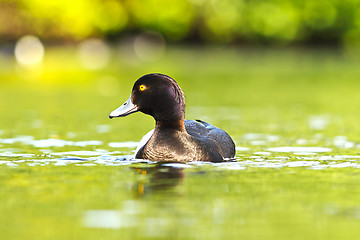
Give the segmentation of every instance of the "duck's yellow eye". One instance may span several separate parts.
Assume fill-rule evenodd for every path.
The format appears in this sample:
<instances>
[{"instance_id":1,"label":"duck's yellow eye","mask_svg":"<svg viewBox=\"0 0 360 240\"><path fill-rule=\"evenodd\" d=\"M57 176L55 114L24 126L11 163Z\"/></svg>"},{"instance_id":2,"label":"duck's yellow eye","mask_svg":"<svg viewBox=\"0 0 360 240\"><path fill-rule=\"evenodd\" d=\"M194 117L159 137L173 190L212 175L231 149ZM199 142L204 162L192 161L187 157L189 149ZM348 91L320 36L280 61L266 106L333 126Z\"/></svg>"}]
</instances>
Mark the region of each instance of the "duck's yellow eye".
<instances>
[{"instance_id":1,"label":"duck's yellow eye","mask_svg":"<svg viewBox=\"0 0 360 240\"><path fill-rule=\"evenodd\" d=\"M146 88L146 86L144 85L140 85L139 88L140 91L144 91Z\"/></svg>"}]
</instances>

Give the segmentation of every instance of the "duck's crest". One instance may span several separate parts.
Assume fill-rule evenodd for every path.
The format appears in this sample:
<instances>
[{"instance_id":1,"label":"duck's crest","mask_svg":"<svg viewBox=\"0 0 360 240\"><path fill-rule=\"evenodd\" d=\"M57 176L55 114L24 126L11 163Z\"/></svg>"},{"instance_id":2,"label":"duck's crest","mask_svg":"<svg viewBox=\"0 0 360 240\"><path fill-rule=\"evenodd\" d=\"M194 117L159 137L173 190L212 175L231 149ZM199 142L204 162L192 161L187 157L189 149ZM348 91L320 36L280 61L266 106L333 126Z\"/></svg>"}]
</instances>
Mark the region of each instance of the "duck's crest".
<instances>
[{"instance_id":1,"label":"duck's crest","mask_svg":"<svg viewBox=\"0 0 360 240\"><path fill-rule=\"evenodd\" d=\"M184 94L182 90L174 79L168 76L163 74L158 74L161 75L171 82L174 88L176 101L180 104L184 106L185 109L185 99Z\"/></svg>"}]
</instances>

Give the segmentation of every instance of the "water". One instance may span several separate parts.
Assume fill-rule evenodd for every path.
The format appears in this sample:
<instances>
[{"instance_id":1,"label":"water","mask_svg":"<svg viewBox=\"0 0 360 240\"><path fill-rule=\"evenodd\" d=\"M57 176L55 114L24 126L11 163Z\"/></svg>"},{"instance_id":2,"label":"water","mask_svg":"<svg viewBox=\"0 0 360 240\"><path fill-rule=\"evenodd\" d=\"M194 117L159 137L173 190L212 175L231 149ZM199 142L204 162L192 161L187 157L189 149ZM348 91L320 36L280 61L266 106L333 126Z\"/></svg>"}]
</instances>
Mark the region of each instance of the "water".
<instances>
[{"instance_id":1,"label":"water","mask_svg":"<svg viewBox=\"0 0 360 240\"><path fill-rule=\"evenodd\" d=\"M224 50L218 49L196 50L170 48L161 61L149 63L128 61L120 55L109 60L113 64L101 70L90 71L81 67L71 49L47 50L43 72L39 76L15 66L16 71L0 70L0 115L0 231L3 239L242 239L357 239L360 233L360 188L358 182L360 162L360 130L358 126L359 80L358 60L345 58L333 52ZM236 143L236 161L220 163L194 162L185 164L173 163L159 163L133 159L134 150L142 137L155 126L150 117L137 113L124 118L109 120L107 115L128 97L133 83L141 73L160 71L174 77L185 92L187 104L187 118L207 121L228 131ZM104 87L104 76L117 82L118 93L114 96L111 86Z\"/></svg>"},{"instance_id":2,"label":"water","mask_svg":"<svg viewBox=\"0 0 360 240\"><path fill-rule=\"evenodd\" d=\"M58 139L46 139L36 140L31 136L19 136L12 138L0 139L0 143L7 144L9 148L0 149L0 158L2 157L0 164L4 164L10 166L16 166L21 163L31 166L40 165L64 165L73 164L85 166L108 165L130 165L142 162L150 163L149 161L140 159L134 159L134 155L124 155L125 150L129 153L134 153L138 142L111 142L107 144L108 148L125 149L124 151L109 151L104 149L86 150L81 150L83 147L103 145L103 142L94 140L84 141L70 141ZM258 146L255 151L248 147L237 146L237 161L231 161L223 163L195 162L184 164L169 163L167 166L186 168L205 165L222 168L222 169L243 170L247 167L260 167L271 168L294 167L306 167L310 169L322 169L330 167L348 167L359 168L359 164L360 156L354 155L327 155L335 150L339 151L339 145L348 150L347 145L355 146L355 144L346 140L345 136L337 136L332 140L334 148L322 147L302 147L298 146L294 147L289 146L264 148L259 151ZM280 138L274 135L247 133L242 138L249 140L251 145L265 145L267 140L272 144L276 144ZM39 156L35 154L21 153L21 149L11 148L13 144L19 142L26 145L30 145L36 148L42 148L38 151L44 153ZM43 149L47 147L63 147L65 146L82 147L78 150L70 151L54 151L50 149ZM264 141L264 144L254 144L254 141ZM360 149L360 145L356 145L356 149ZM287 154L281 157L280 153ZM265 140L255 140L257 139L267 139Z\"/></svg>"}]
</instances>

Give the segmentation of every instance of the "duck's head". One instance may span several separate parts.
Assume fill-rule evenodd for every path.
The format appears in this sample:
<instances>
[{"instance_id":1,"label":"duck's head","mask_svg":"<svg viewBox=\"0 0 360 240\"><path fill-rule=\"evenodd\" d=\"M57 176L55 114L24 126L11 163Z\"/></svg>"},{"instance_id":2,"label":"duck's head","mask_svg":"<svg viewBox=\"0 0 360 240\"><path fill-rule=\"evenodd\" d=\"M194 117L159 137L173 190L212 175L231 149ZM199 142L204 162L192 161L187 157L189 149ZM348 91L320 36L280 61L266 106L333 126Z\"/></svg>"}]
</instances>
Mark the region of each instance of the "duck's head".
<instances>
[{"instance_id":1,"label":"duck's head","mask_svg":"<svg viewBox=\"0 0 360 240\"><path fill-rule=\"evenodd\" d=\"M174 79L168 76L161 74L149 74L143 76L136 81L133 87L132 92L128 100L118 108L109 114L109 118L120 117L126 116L132 113L139 111L152 116L158 121L168 121L183 120L185 116L185 100L183 92Z\"/></svg>"}]
</instances>

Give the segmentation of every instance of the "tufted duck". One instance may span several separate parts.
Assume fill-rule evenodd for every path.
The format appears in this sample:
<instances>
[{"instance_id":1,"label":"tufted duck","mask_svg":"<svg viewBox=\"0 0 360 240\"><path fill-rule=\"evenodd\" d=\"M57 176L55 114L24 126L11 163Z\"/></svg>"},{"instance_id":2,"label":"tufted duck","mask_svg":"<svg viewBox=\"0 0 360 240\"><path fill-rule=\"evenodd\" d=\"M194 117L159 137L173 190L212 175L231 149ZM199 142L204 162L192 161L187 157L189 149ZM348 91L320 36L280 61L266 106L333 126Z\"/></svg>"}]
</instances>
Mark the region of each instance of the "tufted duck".
<instances>
[{"instance_id":1,"label":"tufted duck","mask_svg":"<svg viewBox=\"0 0 360 240\"><path fill-rule=\"evenodd\" d=\"M235 157L235 144L229 135L224 131L200 120L184 120L185 116L185 100L183 92L175 80L168 76L161 74L149 74L143 76L136 81L133 87L132 92L128 100L117 109L110 113L109 118L122 117L130 114L139 111L152 116L156 120L156 125L153 131L148 133L140 143L135 155L136 158L162 162L178 162L201 161L221 162Z\"/></svg>"}]
</instances>

